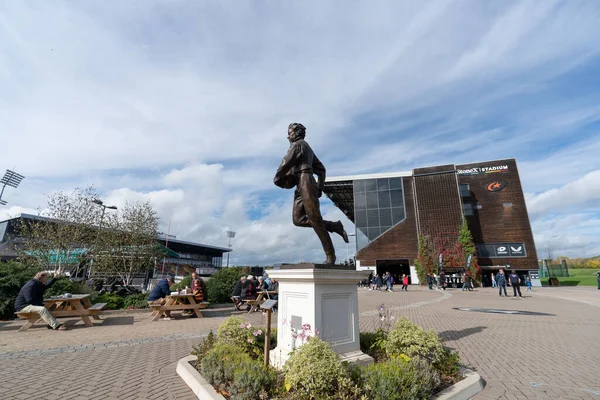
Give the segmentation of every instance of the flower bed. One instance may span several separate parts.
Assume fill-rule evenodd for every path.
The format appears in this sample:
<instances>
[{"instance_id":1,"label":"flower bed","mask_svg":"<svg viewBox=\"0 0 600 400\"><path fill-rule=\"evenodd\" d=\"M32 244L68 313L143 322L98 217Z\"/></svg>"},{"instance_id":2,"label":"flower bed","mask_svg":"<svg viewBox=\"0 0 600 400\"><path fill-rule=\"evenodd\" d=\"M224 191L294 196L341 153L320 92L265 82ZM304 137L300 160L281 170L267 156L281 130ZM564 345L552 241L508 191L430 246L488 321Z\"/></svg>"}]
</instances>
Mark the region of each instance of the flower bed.
<instances>
[{"instance_id":1,"label":"flower bed","mask_svg":"<svg viewBox=\"0 0 600 400\"><path fill-rule=\"evenodd\" d=\"M265 337L264 330L253 326L239 317L230 317L220 327L216 336L211 333L202 343L194 348L195 361L194 366L204 379L224 398L234 400L277 399L288 400L303 399L359 399L364 400L429 399L462 379L458 354L444 347L441 339L432 331L427 331L411 322L405 317L395 320L383 305L378 308L381 325L377 332L361 333L361 350L375 358L375 363L368 366L359 366L343 363L327 343L312 335L311 327L305 325L300 332L292 333L303 341L303 345L294 350L282 371L263 366L262 360ZM272 348L276 347L276 334L272 334Z\"/></svg>"}]
</instances>

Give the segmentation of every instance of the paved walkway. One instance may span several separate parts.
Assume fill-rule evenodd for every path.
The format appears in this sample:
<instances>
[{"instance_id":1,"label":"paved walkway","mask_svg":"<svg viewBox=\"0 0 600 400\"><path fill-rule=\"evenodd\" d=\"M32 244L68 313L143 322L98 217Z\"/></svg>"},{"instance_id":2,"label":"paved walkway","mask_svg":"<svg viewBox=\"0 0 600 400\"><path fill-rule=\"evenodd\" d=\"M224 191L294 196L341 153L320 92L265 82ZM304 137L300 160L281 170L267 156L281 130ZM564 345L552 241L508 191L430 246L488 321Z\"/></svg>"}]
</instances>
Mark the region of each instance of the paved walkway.
<instances>
[{"instance_id":1,"label":"paved walkway","mask_svg":"<svg viewBox=\"0 0 600 400\"><path fill-rule=\"evenodd\" d=\"M376 311L378 305L384 303L393 316L406 315L415 322L436 331L446 338L447 345L458 350L465 364L479 372L487 381L486 389L475 399L600 399L600 384L598 380L600 345L597 334L600 328L600 292L589 288L541 288L521 299L498 297L497 292L487 288L467 293L456 289L443 292L411 287L407 293L386 293L359 289L360 319L361 330L374 330L381 324ZM211 307L205 314L207 318L150 322L148 313L111 315L96 323L94 328L85 328L79 321L70 332L51 332L42 327L35 327L26 332L15 332L23 322L0 323L0 381L4 383L1 399L194 399L192 394L175 373L176 361L189 353L200 337L218 326L231 311L232 306ZM454 308L484 308L541 312L549 315L492 314L472 311L461 311ZM261 314L236 313L256 324L264 323Z\"/></svg>"}]
</instances>

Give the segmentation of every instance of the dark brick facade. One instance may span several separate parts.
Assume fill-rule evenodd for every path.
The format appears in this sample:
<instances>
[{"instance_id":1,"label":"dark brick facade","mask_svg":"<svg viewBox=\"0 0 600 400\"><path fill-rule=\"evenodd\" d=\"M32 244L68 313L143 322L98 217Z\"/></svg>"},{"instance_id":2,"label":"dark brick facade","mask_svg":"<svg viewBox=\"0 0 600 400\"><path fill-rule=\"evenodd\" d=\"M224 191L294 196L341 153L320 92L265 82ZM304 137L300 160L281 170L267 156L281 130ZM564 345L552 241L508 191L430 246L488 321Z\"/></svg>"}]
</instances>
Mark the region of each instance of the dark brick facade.
<instances>
[{"instance_id":1,"label":"dark brick facade","mask_svg":"<svg viewBox=\"0 0 600 400\"><path fill-rule=\"evenodd\" d=\"M538 270L538 260L531 228L516 161L512 159L480 163L457 165L459 183L469 185L470 196L462 198L464 203L470 203L474 205L474 216L467 216L468 223L476 243L495 243L524 242L527 257L521 258L479 258L479 264L483 266L490 265L511 265L512 268ZM481 173L472 175L461 174L461 171L467 171L476 168L505 167L509 168L500 172ZM495 182L505 186L502 190L495 191L488 190L488 186Z\"/></svg>"},{"instance_id":2,"label":"dark brick facade","mask_svg":"<svg viewBox=\"0 0 600 400\"><path fill-rule=\"evenodd\" d=\"M412 177L403 177L406 213L406 218L391 229L357 252L356 258L360 261L361 266L374 266L383 260L410 260L410 265L417 256L419 232L430 237L436 250L445 244L455 242L464 213L463 204L471 211L466 216L476 244L508 243L524 243L527 257L515 258L479 258L480 266L509 265L513 268L534 270L538 268L537 254L515 159L460 165L447 165L415 169ZM500 189L488 186L496 181L504 188ZM469 184L468 192L465 187L461 189L461 184Z\"/></svg>"}]
</instances>

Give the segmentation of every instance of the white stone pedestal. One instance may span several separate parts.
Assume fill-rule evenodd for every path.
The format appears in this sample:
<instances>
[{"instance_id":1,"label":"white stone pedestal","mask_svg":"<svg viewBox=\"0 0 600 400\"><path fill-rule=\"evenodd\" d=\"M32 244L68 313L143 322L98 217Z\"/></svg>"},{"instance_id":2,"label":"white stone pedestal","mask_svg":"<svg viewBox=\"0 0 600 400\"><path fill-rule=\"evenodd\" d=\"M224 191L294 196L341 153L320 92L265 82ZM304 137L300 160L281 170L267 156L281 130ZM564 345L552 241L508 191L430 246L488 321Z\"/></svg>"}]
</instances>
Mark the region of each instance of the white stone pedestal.
<instances>
[{"instance_id":1,"label":"white stone pedestal","mask_svg":"<svg viewBox=\"0 0 600 400\"><path fill-rule=\"evenodd\" d=\"M315 264L300 264L279 267L280 269L267 271L271 279L279 280L277 348L270 352L270 363L280 369L289 357L290 352L304 343L300 337L294 338L293 328L297 332L301 331L304 324L309 324L312 330L312 334L329 343L333 350L338 353L343 361L365 364L374 362L371 357L361 352L359 338L359 321L357 283L368 276L369 271L358 271L342 266L330 266Z\"/></svg>"}]
</instances>

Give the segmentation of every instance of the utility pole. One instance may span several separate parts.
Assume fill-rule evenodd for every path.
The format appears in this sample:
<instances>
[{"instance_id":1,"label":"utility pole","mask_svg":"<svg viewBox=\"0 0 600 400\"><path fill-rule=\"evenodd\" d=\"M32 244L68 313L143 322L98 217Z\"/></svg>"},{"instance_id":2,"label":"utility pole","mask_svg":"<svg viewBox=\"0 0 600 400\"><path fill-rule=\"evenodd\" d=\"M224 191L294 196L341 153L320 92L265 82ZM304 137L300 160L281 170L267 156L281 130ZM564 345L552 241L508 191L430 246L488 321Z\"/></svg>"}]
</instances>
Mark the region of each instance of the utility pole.
<instances>
[{"instance_id":1,"label":"utility pole","mask_svg":"<svg viewBox=\"0 0 600 400\"><path fill-rule=\"evenodd\" d=\"M232 231L227 231L228 242L228 246L230 250L228 253L227 251L227 267L229 267L229 261L230 253L232 248L232 239L234 239L236 234L236 232Z\"/></svg>"}]
</instances>

